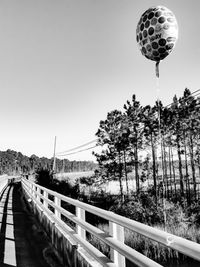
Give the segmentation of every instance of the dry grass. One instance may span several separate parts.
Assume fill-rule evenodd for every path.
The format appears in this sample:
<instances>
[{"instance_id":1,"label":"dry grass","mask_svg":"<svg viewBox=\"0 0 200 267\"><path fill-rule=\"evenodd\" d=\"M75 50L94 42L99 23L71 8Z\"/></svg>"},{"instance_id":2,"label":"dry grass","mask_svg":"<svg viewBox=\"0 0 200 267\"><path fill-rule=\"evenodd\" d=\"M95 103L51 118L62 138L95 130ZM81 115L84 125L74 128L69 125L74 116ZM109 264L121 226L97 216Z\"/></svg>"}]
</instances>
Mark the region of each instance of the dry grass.
<instances>
[{"instance_id":1,"label":"dry grass","mask_svg":"<svg viewBox=\"0 0 200 267\"><path fill-rule=\"evenodd\" d=\"M56 179L60 180L60 181L64 180L68 180L73 183L75 183L76 179L83 177L90 177L94 175L94 171L88 171L84 172L72 172L60 173L56 174Z\"/></svg>"},{"instance_id":2,"label":"dry grass","mask_svg":"<svg viewBox=\"0 0 200 267\"><path fill-rule=\"evenodd\" d=\"M135 232L125 229L125 244L135 249L139 252L148 257L158 262L168 262L172 260L176 260L180 261L187 257L182 255L176 251L169 248L155 241L153 241ZM191 240L195 242L200 243L200 229L194 226L190 226L185 224L178 225L174 225L168 226L167 231L172 234ZM101 251L109 256L110 251L108 246L103 242L99 240L94 236L90 236L89 241ZM97 226L108 234L109 228L107 224L101 224ZM164 231L164 226L157 226L154 227Z\"/></svg>"}]
</instances>

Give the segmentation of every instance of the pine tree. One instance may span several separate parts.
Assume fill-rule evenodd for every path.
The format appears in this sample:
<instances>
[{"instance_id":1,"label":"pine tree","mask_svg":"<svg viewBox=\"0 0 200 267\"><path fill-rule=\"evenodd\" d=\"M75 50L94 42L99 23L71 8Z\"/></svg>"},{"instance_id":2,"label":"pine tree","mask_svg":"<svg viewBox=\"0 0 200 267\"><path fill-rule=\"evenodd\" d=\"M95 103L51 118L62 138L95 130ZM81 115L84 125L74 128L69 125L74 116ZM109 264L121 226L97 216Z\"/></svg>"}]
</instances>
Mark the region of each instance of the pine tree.
<instances>
[{"instance_id":1,"label":"pine tree","mask_svg":"<svg viewBox=\"0 0 200 267\"><path fill-rule=\"evenodd\" d=\"M140 190L139 173L139 156L138 158L139 150L142 145L142 135L141 124L142 108L139 101L136 100L136 96L134 94L132 97L132 102L131 104L128 100L127 102L124 106L125 112L128 118L127 119L130 133L129 136L129 142L133 149L134 160L135 174L136 186L136 190L137 194L138 194Z\"/></svg>"}]
</instances>

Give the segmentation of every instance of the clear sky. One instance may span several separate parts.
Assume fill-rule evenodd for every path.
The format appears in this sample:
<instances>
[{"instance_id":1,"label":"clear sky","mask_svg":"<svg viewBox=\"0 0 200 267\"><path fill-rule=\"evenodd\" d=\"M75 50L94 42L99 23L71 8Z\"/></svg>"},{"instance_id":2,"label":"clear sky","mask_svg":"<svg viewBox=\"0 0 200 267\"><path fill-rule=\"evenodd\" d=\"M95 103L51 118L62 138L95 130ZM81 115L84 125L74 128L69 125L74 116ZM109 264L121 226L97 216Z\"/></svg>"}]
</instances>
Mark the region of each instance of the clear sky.
<instances>
[{"instance_id":1,"label":"clear sky","mask_svg":"<svg viewBox=\"0 0 200 267\"><path fill-rule=\"evenodd\" d=\"M149 60L142 56L137 46L135 34L137 24L142 13L151 6L163 5L172 10L177 19L179 27L179 38L174 50L160 65L160 98L165 105L171 103L173 95L181 96L186 86L192 91L199 89L200 84L200 21L199 16L200 0L168 0L164 1L150 0L28 0L0 0L0 7L0 146L0 150L13 149L29 156L33 154L40 156L53 157L54 136L57 136L57 153L80 145L95 139L95 135L100 121L105 119L108 112L114 109L122 110L125 102L131 99L132 94L136 94L137 99L144 105L148 104L153 105L157 97L154 62ZM91 152L87 151L68 157L70 159L84 160L93 159Z\"/></svg>"}]
</instances>

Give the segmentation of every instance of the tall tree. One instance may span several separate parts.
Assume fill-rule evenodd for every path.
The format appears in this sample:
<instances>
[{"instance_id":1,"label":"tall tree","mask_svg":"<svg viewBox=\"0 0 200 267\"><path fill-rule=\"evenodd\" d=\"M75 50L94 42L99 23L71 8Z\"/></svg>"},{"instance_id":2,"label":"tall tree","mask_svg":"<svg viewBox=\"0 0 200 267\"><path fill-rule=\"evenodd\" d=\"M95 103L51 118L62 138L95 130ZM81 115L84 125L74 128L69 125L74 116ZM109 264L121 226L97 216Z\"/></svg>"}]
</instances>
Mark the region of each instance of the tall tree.
<instances>
[{"instance_id":1,"label":"tall tree","mask_svg":"<svg viewBox=\"0 0 200 267\"><path fill-rule=\"evenodd\" d=\"M181 112L179 108L179 104L176 95L175 95L173 99L173 102L171 106L171 109L173 113L173 117L171 126L171 130L173 133L175 137L175 141L176 145L178 158L179 172L180 188L181 196L184 197L184 185L183 181L182 158L181 156L183 152L181 148L182 129L181 118Z\"/></svg>"},{"instance_id":2,"label":"tall tree","mask_svg":"<svg viewBox=\"0 0 200 267\"><path fill-rule=\"evenodd\" d=\"M197 99L194 98L188 88L186 88L183 95L179 100L180 105L180 109L182 117L181 116L182 125L184 132L184 137L185 148L187 143L189 152L191 168L193 185L194 197L195 201L196 199L197 190L196 185L196 181L195 160L195 151L197 148L197 142L199 130L199 123L198 121L199 117L199 113L195 111L197 111Z\"/></svg>"},{"instance_id":3,"label":"tall tree","mask_svg":"<svg viewBox=\"0 0 200 267\"><path fill-rule=\"evenodd\" d=\"M136 100L136 96L134 94L132 97L132 102L131 104L129 100L124 106L124 108L128 118L127 119L129 127L130 134L129 136L130 144L132 145L134 154L134 161L135 173L136 187L136 191L138 194L140 189L139 174L139 158L138 153L139 155L139 149L141 148L142 144L142 133L141 126L142 126L141 122L142 112L142 108L139 101Z\"/></svg>"},{"instance_id":4,"label":"tall tree","mask_svg":"<svg viewBox=\"0 0 200 267\"><path fill-rule=\"evenodd\" d=\"M143 125L144 140L144 144L146 147L150 146L151 147L152 165L153 181L155 198L157 203L157 161L156 157L157 143L156 145L158 134L158 121L156 115L156 109L155 105L153 108L149 105L148 105L144 107L142 111L142 122L144 126Z\"/></svg>"},{"instance_id":5,"label":"tall tree","mask_svg":"<svg viewBox=\"0 0 200 267\"><path fill-rule=\"evenodd\" d=\"M122 183L123 173L123 153L124 147L122 135L122 112L117 110L113 111L108 113L107 115L107 119L104 121L100 121L99 128L96 134L98 138L98 144L102 145L102 146L106 145L107 146L107 150L108 151L104 152L104 157L106 154L107 159L106 160L108 163L110 160L110 164L118 163L117 164L117 175L119 180L121 196L122 202L124 198ZM99 160L101 160L101 156L98 156ZM111 152L113 153L108 153Z\"/></svg>"}]
</instances>

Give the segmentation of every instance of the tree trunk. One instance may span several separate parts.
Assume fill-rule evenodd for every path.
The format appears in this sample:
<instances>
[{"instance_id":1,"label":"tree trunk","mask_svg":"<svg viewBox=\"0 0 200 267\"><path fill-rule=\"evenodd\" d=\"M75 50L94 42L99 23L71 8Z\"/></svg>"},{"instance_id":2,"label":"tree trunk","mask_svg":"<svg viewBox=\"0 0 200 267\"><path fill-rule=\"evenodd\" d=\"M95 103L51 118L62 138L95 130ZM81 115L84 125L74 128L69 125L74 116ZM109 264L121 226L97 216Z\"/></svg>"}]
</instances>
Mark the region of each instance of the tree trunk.
<instances>
[{"instance_id":1,"label":"tree trunk","mask_svg":"<svg viewBox=\"0 0 200 267\"><path fill-rule=\"evenodd\" d=\"M192 171L193 185L194 194L194 198L196 201L196 178L195 171L194 156L194 149L192 137L190 134L190 144L189 149L190 147L189 151L190 149L190 155L191 167Z\"/></svg>"},{"instance_id":2,"label":"tree trunk","mask_svg":"<svg viewBox=\"0 0 200 267\"><path fill-rule=\"evenodd\" d=\"M178 159L179 163L179 171L180 187L180 192L182 197L184 197L184 186L183 181L182 166L181 151L180 142L180 138L178 134L177 135L177 140L176 138L177 146Z\"/></svg>"},{"instance_id":3,"label":"tree trunk","mask_svg":"<svg viewBox=\"0 0 200 267\"><path fill-rule=\"evenodd\" d=\"M127 194L129 197L129 189L128 182L127 171L126 156L126 152L124 149L123 153L124 159L124 163L125 177L126 182Z\"/></svg>"},{"instance_id":4,"label":"tree trunk","mask_svg":"<svg viewBox=\"0 0 200 267\"><path fill-rule=\"evenodd\" d=\"M156 206L157 204L157 188L156 173L156 163L155 150L154 146L152 132L151 135L151 143L152 153L153 169L153 180L154 186L155 198Z\"/></svg>"},{"instance_id":5,"label":"tree trunk","mask_svg":"<svg viewBox=\"0 0 200 267\"><path fill-rule=\"evenodd\" d=\"M199 179L200 177L200 154L198 154L198 162L199 174Z\"/></svg>"},{"instance_id":6,"label":"tree trunk","mask_svg":"<svg viewBox=\"0 0 200 267\"><path fill-rule=\"evenodd\" d=\"M172 146L171 149L170 147L171 151L172 165L173 174L174 182L174 189L175 195L177 198L176 184L176 176L174 164L173 155Z\"/></svg>"},{"instance_id":7,"label":"tree trunk","mask_svg":"<svg viewBox=\"0 0 200 267\"><path fill-rule=\"evenodd\" d=\"M172 196L172 170L171 155L170 146L169 144L168 150L168 154L169 168L170 182L170 196Z\"/></svg>"},{"instance_id":8,"label":"tree trunk","mask_svg":"<svg viewBox=\"0 0 200 267\"><path fill-rule=\"evenodd\" d=\"M186 189L187 201L189 205L191 203L190 192L190 185L189 176L188 167L187 152L186 140L185 133L184 134L184 142L185 158L185 169L186 185Z\"/></svg>"},{"instance_id":9,"label":"tree trunk","mask_svg":"<svg viewBox=\"0 0 200 267\"><path fill-rule=\"evenodd\" d=\"M138 152L137 141L136 144L134 146L134 151L135 165L135 172L136 186L136 193L139 194L139 189L140 191L139 184L139 180L138 165Z\"/></svg>"},{"instance_id":10,"label":"tree trunk","mask_svg":"<svg viewBox=\"0 0 200 267\"><path fill-rule=\"evenodd\" d=\"M118 155L119 161L119 179L120 189L121 201L124 202L123 186L122 183L122 169L121 156L119 151Z\"/></svg>"}]
</instances>

